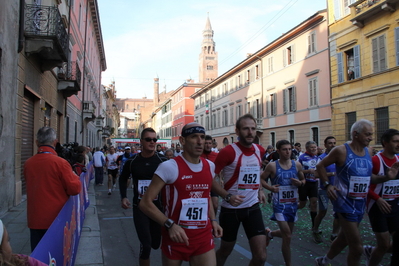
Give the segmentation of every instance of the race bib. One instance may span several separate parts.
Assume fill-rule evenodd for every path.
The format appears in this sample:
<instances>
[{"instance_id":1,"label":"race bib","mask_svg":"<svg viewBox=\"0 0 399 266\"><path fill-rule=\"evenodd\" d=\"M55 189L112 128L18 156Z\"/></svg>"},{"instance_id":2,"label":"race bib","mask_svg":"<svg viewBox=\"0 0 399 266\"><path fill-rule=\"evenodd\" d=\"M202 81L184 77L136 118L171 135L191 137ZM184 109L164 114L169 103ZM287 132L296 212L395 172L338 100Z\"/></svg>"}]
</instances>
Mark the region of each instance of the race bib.
<instances>
[{"instance_id":1,"label":"race bib","mask_svg":"<svg viewBox=\"0 0 399 266\"><path fill-rule=\"evenodd\" d=\"M252 166L254 167L240 167L240 170L238 180L238 190L258 190L260 185L260 168L256 166Z\"/></svg>"},{"instance_id":2,"label":"race bib","mask_svg":"<svg viewBox=\"0 0 399 266\"><path fill-rule=\"evenodd\" d=\"M143 197L151 182L151 180L138 180L138 199L142 199L142 197ZM158 198L158 196L155 196L157 197L153 200L157 200Z\"/></svg>"},{"instance_id":3,"label":"race bib","mask_svg":"<svg viewBox=\"0 0 399 266\"><path fill-rule=\"evenodd\" d=\"M350 182L349 187L348 196L353 199L362 199L366 198L370 181L370 177L352 176L350 178Z\"/></svg>"},{"instance_id":4,"label":"race bib","mask_svg":"<svg viewBox=\"0 0 399 266\"><path fill-rule=\"evenodd\" d=\"M279 197L279 203L282 204L293 203L297 202L298 196L298 188L292 185L288 185L290 186L279 186L279 193L278 191Z\"/></svg>"},{"instance_id":5,"label":"race bib","mask_svg":"<svg viewBox=\"0 0 399 266\"><path fill-rule=\"evenodd\" d=\"M182 207L180 213L179 221L179 225L184 228L191 229L198 229L206 227L208 218L208 198L190 198L182 200Z\"/></svg>"},{"instance_id":6,"label":"race bib","mask_svg":"<svg viewBox=\"0 0 399 266\"><path fill-rule=\"evenodd\" d=\"M399 180L390 180L383 183L382 194L382 198L387 201L393 200L399 197Z\"/></svg>"}]
</instances>

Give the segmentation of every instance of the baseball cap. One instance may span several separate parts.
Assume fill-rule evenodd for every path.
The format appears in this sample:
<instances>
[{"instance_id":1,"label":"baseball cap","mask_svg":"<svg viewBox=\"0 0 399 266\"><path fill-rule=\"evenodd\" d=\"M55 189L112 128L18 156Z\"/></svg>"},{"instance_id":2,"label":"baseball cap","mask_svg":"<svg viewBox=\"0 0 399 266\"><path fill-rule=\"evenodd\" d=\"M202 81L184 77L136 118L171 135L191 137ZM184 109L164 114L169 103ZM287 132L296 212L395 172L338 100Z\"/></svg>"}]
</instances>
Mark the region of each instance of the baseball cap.
<instances>
[{"instance_id":1,"label":"baseball cap","mask_svg":"<svg viewBox=\"0 0 399 266\"><path fill-rule=\"evenodd\" d=\"M128 150L132 149L128 146L124 148L126 149L124 150Z\"/></svg>"}]
</instances>

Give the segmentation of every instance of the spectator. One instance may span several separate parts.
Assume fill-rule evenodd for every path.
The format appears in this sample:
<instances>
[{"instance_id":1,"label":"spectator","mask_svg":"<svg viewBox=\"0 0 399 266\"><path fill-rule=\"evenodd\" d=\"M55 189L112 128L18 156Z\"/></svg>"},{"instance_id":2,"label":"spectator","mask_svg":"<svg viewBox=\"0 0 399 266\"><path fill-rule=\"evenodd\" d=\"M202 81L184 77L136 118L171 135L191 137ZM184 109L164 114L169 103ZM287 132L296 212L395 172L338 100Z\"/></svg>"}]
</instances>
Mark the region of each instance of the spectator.
<instances>
[{"instance_id":1,"label":"spectator","mask_svg":"<svg viewBox=\"0 0 399 266\"><path fill-rule=\"evenodd\" d=\"M180 144L176 144L176 149L174 153L174 157L176 157L182 154L183 150L182 152Z\"/></svg>"},{"instance_id":2,"label":"spectator","mask_svg":"<svg viewBox=\"0 0 399 266\"><path fill-rule=\"evenodd\" d=\"M57 142L55 130L49 127L43 127L38 130L36 143L38 147L38 153L26 161L24 167L24 176L26 180L27 196L27 214L28 226L30 230L31 246L32 252L37 245L68 199L70 195L75 195L79 193L81 189L81 183L79 177L73 173L71 166L65 159L58 157L54 149Z\"/></svg>"},{"instance_id":3,"label":"spectator","mask_svg":"<svg viewBox=\"0 0 399 266\"><path fill-rule=\"evenodd\" d=\"M167 149L165 152L165 157L168 159L170 159L174 158L174 154L172 149Z\"/></svg>"},{"instance_id":4,"label":"spectator","mask_svg":"<svg viewBox=\"0 0 399 266\"><path fill-rule=\"evenodd\" d=\"M93 155L93 159L95 171L95 184L98 185L102 186L103 185L104 171L105 161L105 157L103 153L100 149L100 147L96 147L96 151Z\"/></svg>"}]
</instances>

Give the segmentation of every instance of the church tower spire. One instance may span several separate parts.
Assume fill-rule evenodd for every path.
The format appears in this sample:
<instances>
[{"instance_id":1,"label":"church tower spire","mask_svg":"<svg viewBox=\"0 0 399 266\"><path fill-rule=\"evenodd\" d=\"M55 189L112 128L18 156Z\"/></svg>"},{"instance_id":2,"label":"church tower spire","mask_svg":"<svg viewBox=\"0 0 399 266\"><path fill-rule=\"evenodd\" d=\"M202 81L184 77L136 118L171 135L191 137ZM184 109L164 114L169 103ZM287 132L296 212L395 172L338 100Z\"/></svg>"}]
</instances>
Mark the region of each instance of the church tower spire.
<instances>
[{"instance_id":1,"label":"church tower spire","mask_svg":"<svg viewBox=\"0 0 399 266\"><path fill-rule=\"evenodd\" d=\"M218 54L215 50L215 43L213 39L214 32L212 29L209 17L209 12L206 22L205 28L203 31L203 38L201 48L201 52L199 56L199 82L210 82L218 77Z\"/></svg>"}]
</instances>

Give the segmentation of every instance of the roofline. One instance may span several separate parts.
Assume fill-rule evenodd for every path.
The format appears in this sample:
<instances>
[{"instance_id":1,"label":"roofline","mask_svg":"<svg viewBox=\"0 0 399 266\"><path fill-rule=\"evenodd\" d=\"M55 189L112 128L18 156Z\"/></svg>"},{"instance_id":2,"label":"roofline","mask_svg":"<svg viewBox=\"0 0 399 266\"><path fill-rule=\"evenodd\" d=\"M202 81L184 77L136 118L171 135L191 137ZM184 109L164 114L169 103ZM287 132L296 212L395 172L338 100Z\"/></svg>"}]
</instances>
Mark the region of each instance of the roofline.
<instances>
[{"instance_id":1,"label":"roofline","mask_svg":"<svg viewBox=\"0 0 399 266\"><path fill-rule=\"evenodd\" d=\"M97 0L88 0L91 12L91 16L93 20L94 27L96 35L96 38L100 55L100 59L101 63L102 71L105 71L107 68L105 53L102 35L101 25L100 20L99 9Z\"/></svg>"}]
</instances>

